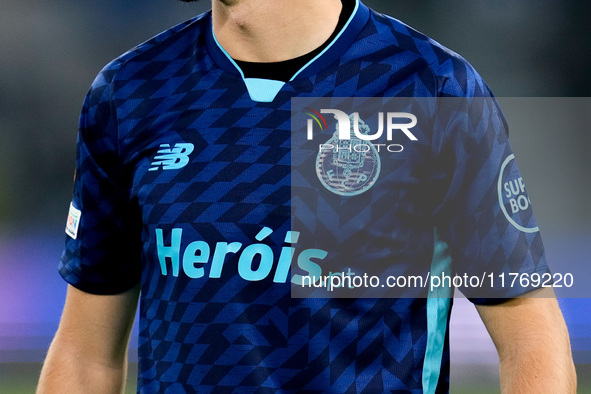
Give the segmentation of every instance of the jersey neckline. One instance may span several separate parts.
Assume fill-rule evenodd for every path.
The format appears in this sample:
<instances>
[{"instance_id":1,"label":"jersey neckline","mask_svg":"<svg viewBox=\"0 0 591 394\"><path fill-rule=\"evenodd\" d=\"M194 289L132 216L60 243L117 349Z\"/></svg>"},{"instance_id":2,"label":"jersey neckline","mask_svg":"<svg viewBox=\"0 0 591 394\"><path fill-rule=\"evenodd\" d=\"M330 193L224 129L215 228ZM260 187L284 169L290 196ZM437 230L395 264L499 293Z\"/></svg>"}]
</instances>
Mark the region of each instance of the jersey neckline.
<instances>
[{"instance_id":1,"label":"jersey neckline","mask_svg":"<svg viewBox=\"0 0 591 394\"><path fill-rule=\"evenodd\" d=\"M323 69L340 57L353 43L369 19L369 8L363 4L360 0L356 0L354 11L345 25L332 41L317 55L296 72L288 82L256 78L245 78L244 74L238 65L216 39L213 29L211 12L207 17L207 25L205 31L207 49L213 60L219 68L226 72L241 76L253 101L262 102L271 102L285 84L301 79L307 78Z\"/></svg>"}]
</instances>

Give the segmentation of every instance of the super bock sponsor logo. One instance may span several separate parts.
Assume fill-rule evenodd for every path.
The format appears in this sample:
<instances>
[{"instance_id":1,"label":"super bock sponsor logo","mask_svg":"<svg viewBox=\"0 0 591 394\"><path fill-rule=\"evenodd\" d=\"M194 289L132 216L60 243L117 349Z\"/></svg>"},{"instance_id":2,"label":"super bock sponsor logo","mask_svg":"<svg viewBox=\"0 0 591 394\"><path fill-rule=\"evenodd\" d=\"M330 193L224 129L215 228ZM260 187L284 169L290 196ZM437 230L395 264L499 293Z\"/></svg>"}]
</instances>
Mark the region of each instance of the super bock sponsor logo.
<instances>
[{"instance_id":1,"label":"super bock sponsor logo","mask_svg":"<svg viewBox=\"0 0 591 394\"><path fill-rule=\"evenodd\" d=\"M533 216L533 212L531 207L531 203L526 191L524 182L517 169L514 155L510 154L503 162L500 171L497 185L499 202L500 207L507 220L516 228L521 231L527 233L533 233L539 231L538 227Z\"/></svg>"}]
</instances>

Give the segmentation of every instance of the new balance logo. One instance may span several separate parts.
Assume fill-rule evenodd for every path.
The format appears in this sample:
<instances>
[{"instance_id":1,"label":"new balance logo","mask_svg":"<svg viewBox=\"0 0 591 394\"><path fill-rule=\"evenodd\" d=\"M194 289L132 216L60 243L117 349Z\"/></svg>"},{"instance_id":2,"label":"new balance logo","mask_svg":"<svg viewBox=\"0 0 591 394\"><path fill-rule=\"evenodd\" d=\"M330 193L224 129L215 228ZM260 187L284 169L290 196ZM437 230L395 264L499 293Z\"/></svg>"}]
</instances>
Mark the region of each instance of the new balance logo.
<instances>
[{"instance_id":1,"label":"new balance logo","mask_svg":"<svg viewBox=\"0 0 591 394\"><path fill-rule=\"evenodd\" d=\"M164 170L173 170L182 168L188 164L189 160L189 155L194 151L194 145L190 143L176 143L172 149L169 144L161 144L156 156L151 164L149 171L155 171L161 168Z\"/></svg>"}]
</instances>

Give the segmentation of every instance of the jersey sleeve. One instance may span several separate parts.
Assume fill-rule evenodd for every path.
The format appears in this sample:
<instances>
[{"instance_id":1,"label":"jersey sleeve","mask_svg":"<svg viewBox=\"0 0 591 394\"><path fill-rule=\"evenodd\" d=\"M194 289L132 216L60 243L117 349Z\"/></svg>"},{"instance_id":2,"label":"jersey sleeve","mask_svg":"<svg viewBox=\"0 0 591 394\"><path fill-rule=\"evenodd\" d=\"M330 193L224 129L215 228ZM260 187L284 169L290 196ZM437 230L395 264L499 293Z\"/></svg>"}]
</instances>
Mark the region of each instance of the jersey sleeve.
<instances>
[{"instance_id":1,"label":"jersey sleeve","mask_svg":"<svg viewBox=\"0 0 591 394\"><path fill-rule=\"evenodd\" d=\"M545 259L542 241L523 179L520 175L508 137L507 123L498 104L475 72L465 80L475 79L473 85L484 87L482 97L443 97L439 99L433 142L436 159L434 181L441 193L435 211L437 229L443 241L447 243L453 262L453 274L464 278L460 290L475 303L494 303L532 291L543 284L550 285L550 273Z\"/></svg>"},{"instance_id":2,"label":"jersey sleeve","mask_svg":"<svg viewBox=\"0 0 591 394\"><path fill-rule=\"evenodd\" d=\"M66 227L66 239L65 246L59 267L59 272L68 283L86 292L98 294L115 294L128 290L138 283L140 277L141 231L136 208L132 205L121 167L118 152L117 121L112 99L112 78L115 72L111 67L107 66L97 77L86 97L81 114L77 142L76 173L74 183L74 192Z\"/></svg>"}]
</instances>

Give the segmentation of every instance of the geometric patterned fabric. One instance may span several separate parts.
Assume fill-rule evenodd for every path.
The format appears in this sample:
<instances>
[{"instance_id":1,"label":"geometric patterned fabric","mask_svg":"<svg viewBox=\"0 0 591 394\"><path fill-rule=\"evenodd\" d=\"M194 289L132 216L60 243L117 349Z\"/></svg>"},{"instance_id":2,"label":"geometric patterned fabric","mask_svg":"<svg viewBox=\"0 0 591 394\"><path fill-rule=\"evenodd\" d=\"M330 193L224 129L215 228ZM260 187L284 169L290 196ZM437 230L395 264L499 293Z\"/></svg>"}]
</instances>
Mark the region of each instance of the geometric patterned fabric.
<instances>
[{"instance_id":1,"label":"geometric patterned fabric","mask_svg":"<svg viewBox=\"0 0 591 394\"><path fill-rule=\"evenodd\" d=\"M73 206L81 212L75 239L68 235L59 270L66 281L84 291L97 294L118 294L141 282L138 391L145 393L211 392L216 393L333 392L338 393L423 392L422 380L427 341L427 298L363 299L292 298L289 277L279 272L280 256L292 230L290 169L291 98L301 97L491 97L488 87L464 59L395 19L379 14L359 2L347 26L322 54L284 85L271 102L253 102L239 71L215 42L209 11L159 35L119 57L102 69L87 95L81 115ZM449 243L453 259L498 258L517 272L546 272L540 233L523 233L513 228L499 212L495 181L481 170L491 154L501 160L511 154L503 126L496 135L449 137L448 142L432 140L433 156L445 162L432 182L433 220L449 223L439 234ZM446 325L445 329L437 392L448 391L449 352ZM430 264L433 253L433 225L424 233L424 250L419 251ZM256 259L271 250L274 259ZM502 122L502 115L498 112L494 121ZM489 151L493 144L503 152ZM503 143L485 144L493 139Z\"/></svg>"}]
</instances>

